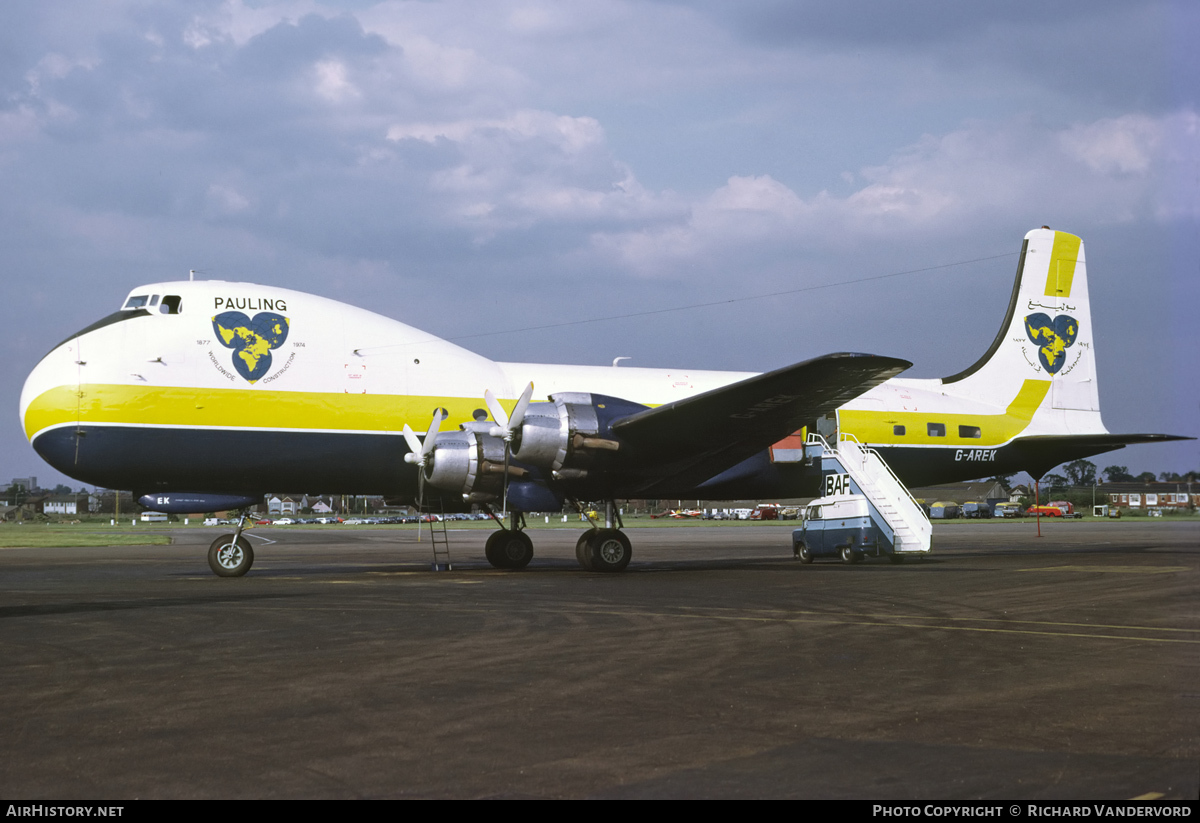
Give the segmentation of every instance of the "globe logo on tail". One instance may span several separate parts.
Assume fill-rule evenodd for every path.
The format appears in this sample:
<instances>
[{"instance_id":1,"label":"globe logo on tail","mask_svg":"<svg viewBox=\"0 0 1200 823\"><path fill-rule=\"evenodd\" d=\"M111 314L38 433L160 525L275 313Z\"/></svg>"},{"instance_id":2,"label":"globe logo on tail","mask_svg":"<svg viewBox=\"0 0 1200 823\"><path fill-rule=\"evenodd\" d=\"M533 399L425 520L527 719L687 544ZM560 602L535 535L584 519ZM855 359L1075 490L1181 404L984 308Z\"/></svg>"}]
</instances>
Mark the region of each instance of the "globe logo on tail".
<instances>
[{"instance_id":1,"label":"globe logo on tail","mask_svg":"<svg viewBox=\"0 0 1200 823\"><path fill-rule=\"evenodd\" d=\"M232 362L237 373L252 384L266 375L270 368L272 360L271 351L282 346L288 335L290 321L282 315L271 312L260 312L251 319L240 311L226 311L212 318L214 331L223 346L234 350Z\"/></svg>"},{"instance_id":2,"label":"globe logo on tail","mask_svg":"<svg viewBox=\"0 0 1200 823\"><path fill-rule=\"evenodd\" d=\"M1062 368L1066 360L1066 349L1073 345L1078 334L1079 327L1077 321L1069 315L1058 315L1052 320L1047 314L1038 312L1025 317L1026 330L1030 340L1038 346L1039 360L1048 373L1055 374Z\"/></svg>"}]
</instances>

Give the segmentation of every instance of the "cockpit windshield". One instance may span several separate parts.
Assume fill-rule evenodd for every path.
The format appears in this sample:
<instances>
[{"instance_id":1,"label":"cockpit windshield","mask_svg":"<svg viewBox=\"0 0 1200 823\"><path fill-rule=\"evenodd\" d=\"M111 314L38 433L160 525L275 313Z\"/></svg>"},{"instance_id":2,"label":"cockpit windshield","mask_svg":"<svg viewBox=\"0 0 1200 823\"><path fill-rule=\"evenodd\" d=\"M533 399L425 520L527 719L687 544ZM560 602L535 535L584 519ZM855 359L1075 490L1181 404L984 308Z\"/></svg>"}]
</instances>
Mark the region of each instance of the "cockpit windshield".
<instances>
[{"instance_id":1,"label":"cockpit windshield","mask_svg":"<svg viewBox=\"0 0 1200 823\"><path fill-rule=\"evenodd\" d=\"M142 309L152 311L157 307L158 314L179 314L182 310L182 298L177 295L168 295L164 296L157 294L149 295L130 295L123 306L122 311Z\"/></svg>"}]
</instances>

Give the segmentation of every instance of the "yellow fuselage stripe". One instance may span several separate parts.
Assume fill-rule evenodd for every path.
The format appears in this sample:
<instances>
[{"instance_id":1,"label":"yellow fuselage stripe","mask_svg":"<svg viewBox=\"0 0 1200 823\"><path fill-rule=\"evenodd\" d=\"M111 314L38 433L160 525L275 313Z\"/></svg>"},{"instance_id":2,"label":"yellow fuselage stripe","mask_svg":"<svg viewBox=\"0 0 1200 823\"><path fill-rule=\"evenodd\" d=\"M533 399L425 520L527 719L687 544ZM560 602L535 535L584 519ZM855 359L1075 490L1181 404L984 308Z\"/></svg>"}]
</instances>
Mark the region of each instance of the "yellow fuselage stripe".
<instances>
[{"instance_id":1,"label":"yellow fuselage stripe","mask_svg":"<svg viewBox=\"0 0 1200 823\"><path fill-rule=\"evenodd\" d=\"M400 431L405 423L421 429L439 406L450 413L442 430L450 430L467 421L484 405L476 398L308 392L271 392L249 389L198 389L186 387L155 387L112 384L85 384L78 392L74 386L61 386L43 393L30 404L25 416L26 435L30 439L45 429L68 424L129 425L143 426L346 431ZM1007 442L1026 428L1049 389L1050 381L1026 380L1004 414L986 415L890 411L842 410L839 414L841 428L865 443L900 445L989 446ZM980 427L982 438L959 438L958 425ZM929 437L926 427L927 422L945 423L945 437ZM906 435L898 436L892 432L895 425L905 425ZM515 401L500 401L510 410Z\"/></svg>"},{"instance_id":2,"label":"yellow fuselage stripe","mask_svg":"<svg viewBox=\"0 0 1200 823\"><path fill-rule=\"evenodd\" d=\"M839 424L841 429L852 434L862 443L893 445L929 445L979 447L999 445L1007 442L1026 428L1049 390L1051 381L1026 379L1015 398L1003 414L987 415L932 412L913 412L858 410L843 410L839 412ZM978 427L982 433L980 438L959 437L958 426ZM945 437L929 436L927 423L941 423L945 425ZM895 435L893 426L905 426L905 435Z\"/></svg>"},{"instance_id":3,"label":"yellow fuselage stripe","mask_svg":"<svg viewBox=\"0 0 1200 823\"><path fill-rule=\"evenodd\" d=\"M267 391L247 389L199 389L184 387L152 387L111 384L84 384L78 393L74 386L61 386L43 393L30 404L25 416L26 435L30 438L45 429L66 424L98 424L151 426L363 431L400 431L406 423L424 431L436 408L444 407L450 415L442 430L449 430L473 418L473 411L485 407L481 399L398 395ZM510 409L516 401L500 401Z\"/></svg>"}]
</instances>

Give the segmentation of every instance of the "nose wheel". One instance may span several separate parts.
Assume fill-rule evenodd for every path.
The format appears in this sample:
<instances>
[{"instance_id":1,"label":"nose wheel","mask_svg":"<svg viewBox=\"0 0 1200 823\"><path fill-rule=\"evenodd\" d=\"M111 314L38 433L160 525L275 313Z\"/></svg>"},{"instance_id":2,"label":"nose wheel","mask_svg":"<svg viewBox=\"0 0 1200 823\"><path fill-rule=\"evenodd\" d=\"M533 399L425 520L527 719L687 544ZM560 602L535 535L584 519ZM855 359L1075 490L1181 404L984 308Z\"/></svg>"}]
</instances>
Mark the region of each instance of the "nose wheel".
<instances>
[{"instance_id":1,"label":"nose wheel","mask_svg":"<svg viewBox=\"0 0 1200 823\"><path fill-rule=\"evenodd\" d=\"M242 535L246 520L246 513L243 511L239 518L236 532L218 537L210 546L208 554L208 562L212 571L217 575L223 577L237 577L245 575L253 564L254 554L250 544Z\"/></svg>"},{"instance_id":2,"label":"nose wheel","mask_svg":"<svg viewBox=\"0 0 1200 823\"><path fill-rule=\"evenodd\" d=\"M239 534L228 534L218 538L211 544L208 554L208 561L211 569L216 575L224 577L236 577L245 575L253 564L254 556L251 546L247 540Z\"/></svg>"}]
</instances>

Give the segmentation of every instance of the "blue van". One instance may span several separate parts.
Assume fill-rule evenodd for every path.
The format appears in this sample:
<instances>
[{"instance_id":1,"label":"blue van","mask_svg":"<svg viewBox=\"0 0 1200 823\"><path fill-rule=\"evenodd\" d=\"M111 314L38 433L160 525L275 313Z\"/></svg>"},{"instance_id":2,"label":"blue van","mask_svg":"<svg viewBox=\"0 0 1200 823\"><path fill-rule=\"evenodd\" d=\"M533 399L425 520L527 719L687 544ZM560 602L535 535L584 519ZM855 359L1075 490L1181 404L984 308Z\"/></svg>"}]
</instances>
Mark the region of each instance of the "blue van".
<instances>
[{"instance_id":1,"label":"blue van","mask_svg":"<svg viewBox=\"0 0 1200 823\"><path fill-rule=\"evenodd\" d=\"M809 504L805 511L804 526L793 531L793 549L795 557L803 563L811 563L815 557L838 556L847 564L857 563L865 555L880 555L891 551L886 539L871 519L867 498L861 495L845 494L816 499Z\"/></svg>"}]
</instances>

